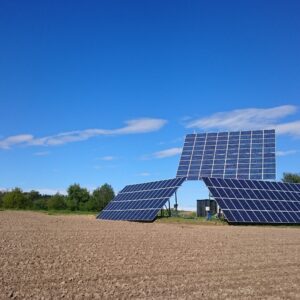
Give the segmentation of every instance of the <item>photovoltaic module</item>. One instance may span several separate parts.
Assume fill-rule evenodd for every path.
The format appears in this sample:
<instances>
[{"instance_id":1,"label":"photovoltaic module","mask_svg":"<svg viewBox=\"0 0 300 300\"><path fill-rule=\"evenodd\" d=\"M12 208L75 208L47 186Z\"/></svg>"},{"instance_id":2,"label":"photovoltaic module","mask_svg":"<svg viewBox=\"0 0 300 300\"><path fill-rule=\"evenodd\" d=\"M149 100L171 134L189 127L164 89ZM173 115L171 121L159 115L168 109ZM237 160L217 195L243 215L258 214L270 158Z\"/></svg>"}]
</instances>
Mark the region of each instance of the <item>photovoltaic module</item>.
<instances>
[{"instance_id":1,"label":"photovoltaic module","mask_svg":"<svg viewBox=\"0 0 300 300\"><path fill-rule=\"evenodd\" d=\"M203 177L232 178L243 179L270 180L275 180L276 176L275 143L275 130L256 130L254 131L244 131L228 132L208 133L188 134L186 137L178 168L176 177L185 177L189 180L199 180Z\"/></svg>"},{"instance_id":2,"label":"photovoltaic module","mask_svg":"<svg viewBox=\"0 0 300 300\"><path fill-rule=\"evenodd\" d=\"M160 209L162 209L166 203L175 192L180 185L185 181L185 178L177 178L173 179L151 182L126 186L123 190L121 190L118 194L105 208L97 217L98 219L119 220L144 221L153 221L157 215Z\"/></svg>"},{"instance_id":3,"label":"photovoltaic module","mask_svg":"<svg viewBox=\"0 0 300 300\"><path fill-rule=\"evenodd\" d=\"M290 224L300 224L300 184L294 184L271 181L246 180L234 179L210 178L202 178L212 195L222 210L229 223L267 223Z\"/></svg>"}]
</instances>

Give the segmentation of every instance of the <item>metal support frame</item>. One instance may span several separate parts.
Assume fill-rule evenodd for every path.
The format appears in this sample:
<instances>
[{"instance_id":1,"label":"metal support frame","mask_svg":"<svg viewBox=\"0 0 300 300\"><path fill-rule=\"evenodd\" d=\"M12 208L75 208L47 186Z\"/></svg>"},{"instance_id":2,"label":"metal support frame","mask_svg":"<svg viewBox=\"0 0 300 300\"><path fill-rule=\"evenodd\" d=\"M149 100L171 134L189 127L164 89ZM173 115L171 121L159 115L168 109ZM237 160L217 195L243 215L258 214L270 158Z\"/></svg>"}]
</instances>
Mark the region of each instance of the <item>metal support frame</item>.
<instances>
[{"instance_id":1,"label":"metal support frame","mask_svg":"<svg viewBox=\"0 0 300 300\"><path fill-rule=\"evenodd\" d=\"M168 213L168 217L171 217L172 215L171 208L170 199L168 199L168 200L164 207L165 207L165 209ZM177 191L175 191L175 205L174 203L175 214L177 217L178 213L178 204ZM162 207L161 212L161 216L164 216L164 210Z\"/></svg>"},{"instance_id":2,"label":"metal support frame","mask_svg":"<svg viewBox=\"0 0 300 300\"><path fill-rule=\"evenodd\" d=\"M175 191L175 202L174 206L176 214L176 216L178 212L178 208L177 195L177 191Z\"/></svg>"},{"instance_id":3,"label":"metal support frame","mask_svg":"<svg viewBox=\"0 0 300 300\"><path fill-rule=\"evenodd\" d=\"M168 213L168 217L171 217L171 211L170 202L170 198L167 203L168 203L168 207L166 203L165 205L166 210Z\"/></svg>"}]
</instances>

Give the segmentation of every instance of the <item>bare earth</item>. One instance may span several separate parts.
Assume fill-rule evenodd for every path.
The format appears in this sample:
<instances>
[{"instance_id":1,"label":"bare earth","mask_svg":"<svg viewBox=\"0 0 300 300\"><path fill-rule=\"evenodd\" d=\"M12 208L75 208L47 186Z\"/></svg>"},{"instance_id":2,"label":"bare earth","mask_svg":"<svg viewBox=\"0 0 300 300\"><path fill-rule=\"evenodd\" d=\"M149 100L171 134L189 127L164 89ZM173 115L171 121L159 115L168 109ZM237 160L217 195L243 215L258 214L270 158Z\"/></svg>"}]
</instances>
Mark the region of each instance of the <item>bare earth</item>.
<instances>
[{"instance_id":1,"label":"bare earth","mask_svg":"<svg viewBox=\"0 0 300 300\"><path fill-rule=\"evenodd\" d=\"M300 227L254 227L214 226L154 223L150 224L123 222L99 221L92 216L50 216L41 213L0 211L0 298L33 299L54 299L63 297L69 299L145 299L226 299L300 299Z\"/></svg>"}]
</instances>

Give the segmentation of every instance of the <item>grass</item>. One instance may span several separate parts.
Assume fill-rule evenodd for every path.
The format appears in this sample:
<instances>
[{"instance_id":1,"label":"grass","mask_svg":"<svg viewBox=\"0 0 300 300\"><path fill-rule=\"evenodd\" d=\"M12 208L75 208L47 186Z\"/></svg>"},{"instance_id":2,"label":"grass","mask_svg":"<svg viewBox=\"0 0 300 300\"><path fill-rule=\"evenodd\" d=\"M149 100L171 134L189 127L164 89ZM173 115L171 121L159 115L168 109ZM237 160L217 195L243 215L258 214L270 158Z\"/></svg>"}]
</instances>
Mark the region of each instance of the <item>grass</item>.
<instances>
[{"instance_id":1,"label":"grass","mask_svg":"<svg viewBox=\"0 0 300 300\"><path fill-rule=\"evenodd\" d=\"M51 210L47 211L44 211L49 215L92 215L96 216L98 213L99 212L89 211L79 211L63 210Z\"/></svg>"},{"instance_id":2,"label":"grass","mask_svg":"<svg viewBox=\"0 0 300 300\"><path fill-rule=\"evenodd\" d=\"M182 217L178 216L180 217L158 217L156 221L156 222L161 223L174 223L185 224L204 225L228 225L228 223L224 221L217 219L213 218L212 220L207 220L206 218L202 217L197 217L193 218L189 217L188 218Z\"/></svg>"},{"instance_id":3,"label":"grass","mask_svg":"<svg viewBox=\"0 0 300 300\"><path fill-rule=\"evenodd\" d=\"M91 211L80 211L62 210L51 210L33 209L15 209L11 208L7 209L1 207L0 210L1 211L6 211L4 210L11 211L29 211L43 213L50 215L92 215L96 216L98 213L99 212Z\"/></svg>"}]
</instances>

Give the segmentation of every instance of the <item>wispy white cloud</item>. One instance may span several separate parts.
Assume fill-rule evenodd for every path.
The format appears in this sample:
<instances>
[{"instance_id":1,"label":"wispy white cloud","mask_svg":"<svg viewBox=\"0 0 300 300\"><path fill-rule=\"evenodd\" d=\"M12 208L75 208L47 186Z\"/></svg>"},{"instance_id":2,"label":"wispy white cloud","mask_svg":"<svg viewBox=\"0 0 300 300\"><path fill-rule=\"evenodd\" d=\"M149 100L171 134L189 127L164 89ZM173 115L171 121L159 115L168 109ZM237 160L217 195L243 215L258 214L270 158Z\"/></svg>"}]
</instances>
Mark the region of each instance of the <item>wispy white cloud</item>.
<instances>
[{"instance_id":1,"label":"wispy white cloud","mask_svg":"<svg viewBox=\"0 0 300 300\"><path fill-rule=\"evenodd\" d=\"M176 138L175 138L171 140L159 142L158 145L162 145L173 144L180 142L183 143L183 142L185 138L184 134L183 136Z\"/></svg>"},{"instance_id":2,"label":"wispy white cloud","mask_svg":"<svg viewBox=\"0 0 300 300\"><path fill-rule=\"evenodd\" d=\"M92 167L96 170L110 169L114 169L118 167L117 165L104 165L106 166L100 165L95 165Z\"/></svg>"},{"instance_id":3,"label":"wispy white cloud","mask_svg":"<svg viewBox=\"0 0 300 300\"><path fill-rule=\"evenodd\" d=\"M32 155L39 156L46 156L50 154L50 152L48 151L43 151L39 152L36 152Z\"/></svg>"},{"instance_id":4,"label":"wispy white cloud","mask_svg":"<svg viewBox=\"0 0 300 300\"><path fill-rule=\"evenodd\" d=\"M290 135L296 137L300 137L300 121L293 121L295 122L291 122L279 124L275 125L274 128L275 128L277 133L280 134L285 134Z\"/></svg>"},{"instance_id":5,"label":"wispy white cloud","mask_svg":"<svg viewBox=\"0 0 300 300\"><path fill-rule=\"evenodd\" d=\"M94 165L93 168L97 170L103 169L103 167L98 165Z\"/></svg>"},{"instance_id":6,"label":"wispy white cloud","mask_svg":"<svg viewBox=\"0 0 300 300\"><path fill-rule=\"evenodd\" d=\"M28 134L23 134L19 135L16 135L8 137L4 139L0 140L0 148L4 149L8 149L11 147L16 145L30 143L34 138L32 135Z\"/></svg>"},{"instance_id":7,"label":"wispy white cloud","mask_svg":"<svg viewBox=\"0 0 300 300\"><path fill-rule=\"evenodd\" d=\"M171 148L156 152L151 155L151 157L159 159L175 156L181 154L182 150L182 148L178 147L173 147L175 148Z\"/></svg>"},{"instance_id":8,"label":"wispy white cloud","mask_svg":"<svg viewBox=\"0 0 300 300\"><path fill-rule=\"evenodd\" d=\"M299 152L298 150L287 150L283 151L277 151L276 154L278 156L286 156L295 154Z\"/></svg>"},{"instance_id":9,"label":"wispy white cloud","mask_svg":"<svg viewBox=\"0 0 300 300\"><path fill-rule=\"evenodd\" d=\"M102 156L104 157L100 157L99 159L105 161L110 161L115 160L118 158L114 156Z\"/></svg>"},{"instance_id":10,"label":"wispy white cloud","mask_svg":"<svg viewBox=\"0 0 300 300\"><path fill-rule=\"evenodd\" d=\"M275 128L278 134L286 134L297 137L300 137L300 121L280 123L280 120L297 112L297 107L293 105L284 105L271 108L263 109L257 108L241 109L225 112L219 112L207 117L198 119L191 121L186 124L186 128L199 128L205 130L209 129L226 130L234 131L235 130L262 129Z\"/></svg>"},{"instance_id":11,"label":"wispy white cloud","mask_svg":"<svg viewBox=\"0 0 300 300\"><path fill-rule=\"evenodd\" d=\"M147 133L156 131L162 128L167 122L167 121L163 119L147 118L136 119L127 121L125 126L121 128L115 129L91 129L81 130L66 132L59 133L55 135L42 137L35 137L30 134L24 134L7 137L7 138L0 140L0 148L4 149L8 149L14 146L22 145L23 146L52 146L61 145L73 142L83 141L96 136L107 135L123 135L132 134Z\"/></svg>"},{"instance_id":12,"label":"wispy white cloud","mask_svg":"<svg viewBox=\"0 0 300 300\"><path fill-rule=\"evenodd\" d=\"M141 172L143 173L139 173L138 176L147 177L151 175L150 173L146 172Z\"/></svg>"}]
</instances>

